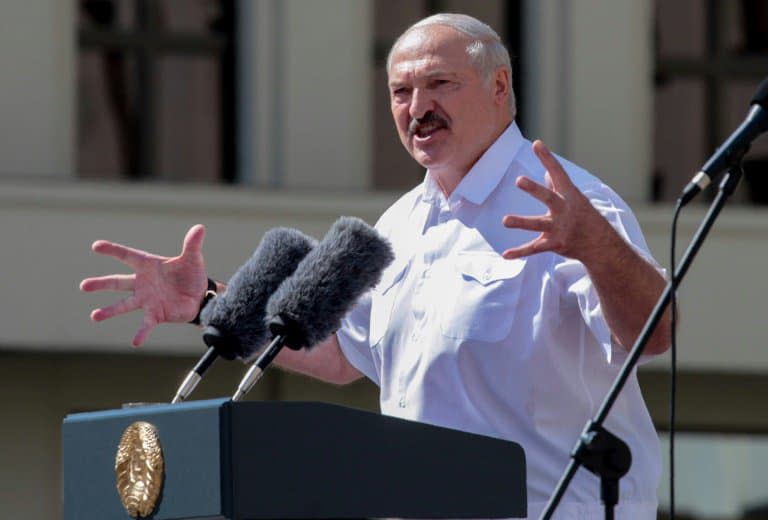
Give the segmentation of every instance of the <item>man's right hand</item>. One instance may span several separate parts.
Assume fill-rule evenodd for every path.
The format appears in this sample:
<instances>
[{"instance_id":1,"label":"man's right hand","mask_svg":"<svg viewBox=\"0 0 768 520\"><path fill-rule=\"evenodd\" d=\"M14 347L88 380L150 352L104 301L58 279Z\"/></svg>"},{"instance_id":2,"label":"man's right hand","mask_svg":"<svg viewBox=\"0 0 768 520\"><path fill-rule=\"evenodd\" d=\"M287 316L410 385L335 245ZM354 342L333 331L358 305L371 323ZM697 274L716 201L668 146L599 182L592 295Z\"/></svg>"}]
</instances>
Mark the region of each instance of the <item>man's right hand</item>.
<instances>
[{"instance_id":1,"label":"man's right hand","mask_svg":"<svg viewBox=\"0 0 768 520\"><path fill-rule=\"evenodd\" d=\"M186 234L180 255L175 257L163 257L108 241L98 240L92 244L92 251L113 257L132 268L133 274L115 274L84 279L79 286L81 290L87 292L107 290L118 291L130 291L132 294L112 305L92 311L91 319L99 322L140 308L144 314L142 324L132 341L133 346L141 345L155 326L162 323L191 321L198 313L201 300L207 288L207 276L202 251L205 229L202 225L194 225Z\"/></svg>"}]
</instances>

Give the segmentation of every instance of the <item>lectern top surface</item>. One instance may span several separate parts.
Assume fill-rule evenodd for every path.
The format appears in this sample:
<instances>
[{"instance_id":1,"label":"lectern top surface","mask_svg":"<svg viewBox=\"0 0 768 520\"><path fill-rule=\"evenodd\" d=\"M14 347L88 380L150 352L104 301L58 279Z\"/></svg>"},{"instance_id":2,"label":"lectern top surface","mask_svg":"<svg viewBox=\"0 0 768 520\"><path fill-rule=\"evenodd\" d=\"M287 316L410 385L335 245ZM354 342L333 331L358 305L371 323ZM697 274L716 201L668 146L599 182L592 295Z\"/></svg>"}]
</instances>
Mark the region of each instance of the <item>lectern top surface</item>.
<instances>
[{"instance_id":1,"label":"lectern top surface","mask_svg":"<svg viewBox=\"0 0 768 520\"><path fill-rule=\"evenodd\" d=\"M146 405L134 406L127 406L123 408L99 411L76 413L67 415L64 420L65 424L74 422L91 421L95 419L104 419L116 417L123 417L138 414L143 414L166 413L170 411L188 411L213 408L218 408L231 400L228 397L208 400L194 401L173 404L167 403L147 403Z\"/></svg>"}]
</instances>

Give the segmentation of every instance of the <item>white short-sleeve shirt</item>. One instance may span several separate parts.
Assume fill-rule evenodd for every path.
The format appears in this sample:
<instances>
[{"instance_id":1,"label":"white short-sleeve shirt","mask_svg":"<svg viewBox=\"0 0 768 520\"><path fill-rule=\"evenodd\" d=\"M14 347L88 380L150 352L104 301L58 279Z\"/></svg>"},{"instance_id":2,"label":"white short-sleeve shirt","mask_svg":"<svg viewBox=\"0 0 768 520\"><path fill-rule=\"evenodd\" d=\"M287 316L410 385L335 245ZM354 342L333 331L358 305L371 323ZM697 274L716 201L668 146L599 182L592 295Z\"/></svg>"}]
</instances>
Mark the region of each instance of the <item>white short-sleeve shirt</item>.
<instances>
[{"instance_id":1,"label":"white short-sleeve shirt","mask_svg":"<svg viewBox=\"0 0 768 520\"><path fill-rule=\"evenodd\" d=\"M584 425L594 415L627 354L613 343L594 288L582 263L549 252L508 261L500 253L535 238L536 233L505 228L501 222L505 214L541 215L547 207L515 186L516 178L522 174L544 184L544 169L513 122L473 167L447 200L428 172L423 183L390 207L377 223L377 230L391 242L396 256L376 288L365 296L345 319L337 335L344 354L353 365L379 386L382 413L517 442L527 451L529 518L535 517L553 491ZM658 439L633 374L605 424L608 429L629 444L633 458L631 470L621 481L619 518L655 518L660 462ZM571 179L628 242L644 255L650 257L637 222L627 205L605 184L576 165L560 159ZM563 500L558 518L588 518L601 516L598 478L580 468Z\"/></svg>"}]
</instances>

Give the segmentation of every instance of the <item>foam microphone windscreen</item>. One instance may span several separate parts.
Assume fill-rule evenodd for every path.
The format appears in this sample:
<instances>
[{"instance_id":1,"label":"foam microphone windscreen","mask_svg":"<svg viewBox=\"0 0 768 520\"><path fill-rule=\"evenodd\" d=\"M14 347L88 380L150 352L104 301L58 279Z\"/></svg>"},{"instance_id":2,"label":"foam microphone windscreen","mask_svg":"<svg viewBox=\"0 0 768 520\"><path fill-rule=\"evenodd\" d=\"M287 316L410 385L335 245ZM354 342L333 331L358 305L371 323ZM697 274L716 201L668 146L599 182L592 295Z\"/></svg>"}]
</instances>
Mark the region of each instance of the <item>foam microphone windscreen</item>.
<instances>
[{"instance_id":1,"label":"foam microphone windscreen","mask_svg":"<svg viewBox=\"0 0 768 520\"><path fill-rule=\"evenodd\" d=\"M274 228L267 232L253 254L236 272L229 281L224 293L210 302L201 312L201 323L205 328L205 339L209 346L215 346L218 355L227 359L247 359L261 348L267 342L267 328L265 324L265 309L269 298L285 279L293 274L299 264L316 245L316 241L298 230L287 228Z\"/></svg>"},{"instance_id":2,"label":"foam microphone windscreen","mask_svg":"<svg viewBox=\"0 0 768 520\"><path fill-rule=\"evenodd\" d=\"M352 307L358 298L377 284L383 271L394 258L391 245L372 228L360 219L352 217L342 217L336 221L322 241L300 262L293 275L286 279L268 301L266 310L272 335L285 335L284 345L294 349L311 347L320 342L337 330L343 317Z\"/></svg>"}]
</instances>

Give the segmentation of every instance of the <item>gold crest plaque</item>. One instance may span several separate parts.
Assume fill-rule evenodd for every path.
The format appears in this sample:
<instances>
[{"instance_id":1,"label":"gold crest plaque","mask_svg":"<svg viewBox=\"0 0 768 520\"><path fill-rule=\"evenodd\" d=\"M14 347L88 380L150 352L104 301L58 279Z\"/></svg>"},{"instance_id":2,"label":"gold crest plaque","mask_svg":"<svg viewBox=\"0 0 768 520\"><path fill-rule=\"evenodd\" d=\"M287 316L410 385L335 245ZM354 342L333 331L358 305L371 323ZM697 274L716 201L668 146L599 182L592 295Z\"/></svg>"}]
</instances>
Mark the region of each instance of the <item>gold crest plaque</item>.
<instances>
[{"instance_id":1,"label":"gold crest plaque","mask_svg":"<svg viewBox=\"0 0 768 520\"><path fill-rule=\"evenodd\" d=\"M163 485L164 473L164 460L156 428L152 424L145 422L135 422L128 427L123 434L117 452L115 462L116 485L122 504L130 516L134 518L149 516L155 508Z\"/></svg>"}]
</instances>

